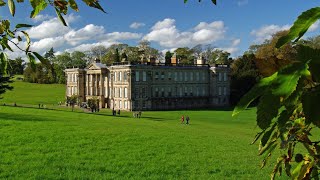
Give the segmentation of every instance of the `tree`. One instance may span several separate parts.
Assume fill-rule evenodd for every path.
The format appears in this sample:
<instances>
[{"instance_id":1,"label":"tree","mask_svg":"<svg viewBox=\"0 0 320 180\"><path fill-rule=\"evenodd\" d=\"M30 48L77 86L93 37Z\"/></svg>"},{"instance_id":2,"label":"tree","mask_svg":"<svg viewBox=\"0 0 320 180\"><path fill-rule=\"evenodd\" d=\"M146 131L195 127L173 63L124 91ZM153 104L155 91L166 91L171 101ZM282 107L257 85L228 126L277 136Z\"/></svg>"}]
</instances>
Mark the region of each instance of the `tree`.
<instances>
[{"instance_id":1,"label":"tree","mask_svg":"<svg viewBox=\"0 0 320 180\"><path fill-rule=\"evenodd\" d=\"M67 100L66 101L68 105L72 108L72 111L74 111L74 106L77 104L78 100L78 95L72 95L71 97L67 97Z\"/></svg>"},{"instance_id":2,"label":"tree","mask_svg":"<svg viewBox=\"0 0 320 180\"><path fill-rule=\"evenodd\" d=\"M12 83L11 79L9 78L11 77L5 76L0 76L0 95L4 93L8 90L12 90L14 88L8 84ZM1 95L0 98L1 99L2 99Z\"/></svg>"},{"instance_id":3,"label":"tree","mask_svg":"<svg viewBox=\"0 0 320 180\"><path fill-rule=\"evenodd\" d=\"M177 58L178 59L180 64L193 64L195 59L194 54L193 56L193 51L189 48L187 47L183 47L185 48L179 48L175 50L175 51Z\"/></svg>"},{"instance_id":4,"label":"tree","mask_svg":"<svg viewBox=\"0 0 320 180\"><path fill-rule=\"evenodd\" d=\"M90 99L88 99L88 106L90 107L91 111L92 112L96 112L98 110L99 106L99 99L98 99L94 97Z\"/></svg>"},{"instance_id":5,"label":"tree","mask_svg":"<svg viewBox=\"0 0 320 180\"><path fill-rule=\"evenodd\" d=\"M273 35L271 40L266 40L263 44L256 46L256 50L255 55L257 57L256 62L257 66L259 69L262 75L266 77L271 75L282 68L291 63L296 59L297 52L295 48L293 47L291 43L289 43L285 45L280 48L279 49L275 48L277 42L279 38L287 34L289 32L287 31L281 31L279 32L278 32Z\"/></svg>"},{"instance_id":6,"label":"tree","mask_svg":"<svg viewBox=\"0 0 320 180\"><path fill-rule=\"evenodd\" d=\"M171 59L173 55L174 54L169 51L168 50L165 54L165 64L170 64L171 63Z\"/></svg>"},{"instance_id":7,"label":"tree","mask_svg":"<svg viewBox=\"0 0 320 180\"><path fill-rule=\"evenodd\" d=\"M241 57L238 58L232 62L231 67L231 95L230 100L232 105L236 105L239 101L241 97L247 93L256 83L260 80L261 76L258 69L255 64L256 58L253 54L246 54Z\"/></svg>"},{"instance_id":8,"label":"tree","mask_svg":"<svg viewBox=\"0 0 320 180\"><path fill-rule=\"evenodd\" d=\"M21 74L19 75L23 74L23 69L24 71L25 65L24 60L20 57L17 58L13 60L9 60L8 63L8 67L9 65L8 71L10 75L16 75Z\"/></svg>"},{"instance_id":9,"label":"tree","mask_svg":"<svg viewBox=\"0 0 320 180\"><path fill-rule=\"evenodd\" d=\"M230 64L231 62L229 60L230 53L227 52L219 49L214 49L216 50L211 51L211 57L212 58L208 59L208 63L211 64Z\"/></svg>"},{"instance_id":10,"label":"tree","mask_svg":"<svg viewBox=\"0 0 320 180\"><path fill-rule=\"evenodd\" d=\"M105 46L101 45L97 46L96 46L92 48L91 47L90 53L91 51L92 58L97 58L101 60L103 57L107 52L107 48Z\"/></svg>"}]
</instances>

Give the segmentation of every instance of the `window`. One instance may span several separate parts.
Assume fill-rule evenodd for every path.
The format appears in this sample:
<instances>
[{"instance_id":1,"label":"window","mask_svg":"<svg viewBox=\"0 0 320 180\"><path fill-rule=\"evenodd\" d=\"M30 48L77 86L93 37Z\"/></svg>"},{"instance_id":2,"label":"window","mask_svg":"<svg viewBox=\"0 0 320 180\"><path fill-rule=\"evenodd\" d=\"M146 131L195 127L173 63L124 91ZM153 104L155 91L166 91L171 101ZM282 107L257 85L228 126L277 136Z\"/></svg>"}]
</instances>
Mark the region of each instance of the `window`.
<instances>
[{"instance_id":1,"label":"window","mask_svg":"<svg viewBox=\"0 0 320 180\"><path fill-rule=\"evenodd\" d=\"M119 88L119 97L122 98L122 88Z\"/></svg>"},{"instance_id":2,"label":"window","mask_svg":"<svg viewBox=\"0 0 320 180\"><path fill-rule=\"evenodd\" d=\"M190 87L190 96L193 96L193 89L194 88Z\"/></svg>"},{"instance_id":3,"label":"window","mask_svg":"<svg viewBox=\"0 0 320 180\"><path fill-rule=\"evenodd\" d=\"M196 81L199 81L200 80L199 76L200 78L199 73L200 72L196 72Z\"/></svg>"},{"instance_id":4,"label":"window","mask_svg":"<svg viewBox=\"0 0 320 180\"><path fill-rule=\"evenodd\" d=\"M185 86L184 91L185 96L189 95L188 94L188 88L186 87Z\"/></svg>"},{"instance_id":5,"label":"window","mask_svg":"<svg viewBox=\"0 0 320 180\"><path fill-rule=\"evenodd\" d=\"M193 81L193 72L190 72L190 81Z\"/></svg>"},{"instance_id":6,"label":"window","mask_svg":"<svg viewBox=\"0 0 320 180\"><path fill-rule=\"evenodd\" d=\"M179 87L179 95L181 98L182 94L182 87Z\"/></svg>"},{"instance_id":7,"label":"window","mask_svg":"<svg viewBox=\"0 0 320 180\"><path fill-rule=\"evenodd\" d=\"M155 97L158 97L159 95L159 90L156 86L155 91Z\"/></svg>"},{"instance_id":8,"label":"window","mask_svg":"<svg viewBox=\"0 0 320 180\"><path fill-rule=\"evenodd\" d=\"M128 109L128 105L127 101L124 101L124 109Z\"/></svg>"},{"instance_id":9,"label":"window","mask_svg":"<svg viewBox=\"0 0 320 180\"><path fill-rule=\"evenodd\" d=\"M155 80L158 80L159 76L159 73L157 72L155 72Z\"/></svg>"},{"instance_id":10,"label":"window","mask_svg":"<svg viewBox=\"0 0 320 180\"><path fill-rule=\"evenodd\" d=\"M127 87L125 87L124 90L124 97L127 98L128 96L127 92L128 93L127 91Z\"/></svg>"},{"instance_id":11,"label":"window","mask_svg":"<svg viewBox=\"0 0 320 180\"><path fill-rule=\"evenodd\" d=\"M227 88L225 87L223 87L223 95L227 95Z\"/></svg>"},{"instance_id":12,"label":"window","mask_svg":"<svg viewBox=\"0 0 320 180\"><path fill-rule=\"evenodd\" d=\"M145 89L143 86L142 91L141 93L142 97L146 97L146 87Z\"/></svg>"},{"instance_id":13,"label":"window","mask_svg":"<svg viewBox=\"0 0 320 180\"><path fill-rule=\"evenodd\" d=\"M163 86L161 89L161 96L164 97L165 96L165 92Z\"/></svg>"},{"instance_id":14,"label":"window","mask_svg":"<svg viewBox=\"0 0 320 180\"><path fill-rule=\"evenodd\" d=\"M174 81L177 81L178 79L178 73L176 72L174 72Z\"/></svg>"},{"instance_id":15,"label":"window","mask_svg":"<svg viewBox=\"0 0 320 180\"><path fill-rule=\"evenodd\" d=\"M188 81L188 75L186 71L184 74L184 81Z\"/></svg>"},{"instance_id":16,"label":"window","mask_svg":"<svg viewBox=\"0 0 320 180\"><path fill-rule=\"evenodd\" d=\"M165 76L163 71L162 73L161 71L161 80L164 80L164 76Z\"/></svg>"},{"instance_id":17,"label":"window","mask_svg":"<svg viewBox=\"0 0 320 180\"><path fill-rule=\"evenodd\" d=\"M105 96L109 97L107 96L109 96L108 92L108 88L105 88Z\"/></svg>"},{"instance_id":18,"label":"window","mask_svg":"<svg viewBox=\"0 0 320 180\"><path fill-rule=\"evenodd\" d=\"M136 75L135 78L136 76L136 81L139 81L140 77L139 76L139 71L136 71Z\"/></svg>"},{"instance_id":19,"label":"window","mask_svg":"<svg viewBox=\"0 0 320 180\"><path fill-rule=\"evenodd\" d=\"M202 90L202 95L205 96L206 95L206 91L204 86Z\"/></svg>"},{"instance_id":20,"label":"window","mask_svg":"<svg viewBox=\"0 0 320 180\"><path fill-rule=\"evenodd\" d=\"M219 71L218 76L219 81L222 81L222 76L220 72Z\"/></svg>"},{"instance_id":21,"label":"window","mask_svg":"<svg viewBox=\"0 0 320 180\"><path fill-rule=\"evenodd\" d=\"M168 87L168 97L171 97L172 96L172 92L171 87Z\"/></svg>"},{"instance_id":22,"label":"window","mask_svg":"<svg viewBox=\"0 0 320 180\"><path fill-rule=\"evenodd\" d=\"M168 80L171 80L172 78L172 73L170 72L168 72Z\"/></svg>"},{"instance_id":23,"label":"window","mask_svg":"<svg viewBox=\"0 0 320 180\"><path fill-rule=\"evenodd\" d=\"M222 95L221 89L222 91L221 87L218 87L218 95Z\"/></svg>"},{"instance_id":24,"label":"window","mask_svg":"<svg viewBox=\"0 0 320 180\"><path fill-rule=\"evenodd\" d=\"M205 72L203 72L201 73L202 79L202 81L205 81L206 79Z\"/></svg>"},{"instance_id":25,"label":"window","mask_svg":"<svg viewBox=\"0 0 320 180\"><path fill-rule=\"evenodd\" d=\"M127 81L128 78L126 77L128 76L126 72L124 72L124 81Z\"/></svg>"},{"instance_id":26,"label":"window","mask_svg":"<svg viewBox=\"0 0 320 180\"><path fill-rule=\"evenodd\" d=\"M146 78L146 72L144 70L142 76L143 74L143 81L146 81L147 76Z\"/></svg>"},{"instance_id":27,"label":"window","mask_svg":"<svg viewBox=\"0 0 320 180\"><path fill-rule=\"evenodd\" d=\"M224 81L227 81L227 74L228 73L224 72Z\"/></svg>"},{"instance_id":28,"label":"window","mask_svg":"<svg viewBox=\"0 0 320 180\"><path fill-rule=\"evenodd\" d=\"M119 81L122 81L122 72L119 72Z\"/></svg>"},{"instance_id":29,"label":"window","mask_svg":"<svg viewBox=\"0 0 320 180\"><path fill-rule=\"evenodd\" d=\"M199 96L200 92L200 88L198 86L196 89L196 96Z\"/></svg>"},{"instance_id":30,"label":"window","mask_svg":"<svg viewBox=\"0 0 320 180\"><path fill-rule=\"evenodd\" d=\"M74 94L77 95L77 87L74 87Z\"/></svg>"},{"instance_id":31,"label":"window","mask_svg":"<svg viewBox=\"0 0 320 180\"><path fill-rule=\"evenodd\" d=\"M114 72L114 79L115 83L117 79L117 74L118 73Z\"/></svg>"},{"instance_id":32,"label":"window","mask_svg":"<svg viewBox=\"0 0 320 180\"><path fill-rule=\"evenodd\" d=\"M119 100L119 109L123 108L122 107L122 102L123 101Z\"/></svg>"},{"instance_id":33,"label":"window","mask_svg":"<svg viewBox=\"0 0 320 180\"><path fill-rule=\"evenodd\" d=\"M109 97L113 96L112 95L112 91L110 86L109 88Z\"/></svg>"}]
</instances>

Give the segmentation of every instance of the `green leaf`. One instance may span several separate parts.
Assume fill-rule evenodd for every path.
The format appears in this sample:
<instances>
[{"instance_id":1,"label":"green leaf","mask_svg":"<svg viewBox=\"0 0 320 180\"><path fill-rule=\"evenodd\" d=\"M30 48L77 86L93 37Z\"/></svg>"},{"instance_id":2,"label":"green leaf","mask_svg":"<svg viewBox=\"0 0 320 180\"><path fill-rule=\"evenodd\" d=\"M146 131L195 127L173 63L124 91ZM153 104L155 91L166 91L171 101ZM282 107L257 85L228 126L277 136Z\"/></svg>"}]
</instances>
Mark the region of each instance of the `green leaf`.
<instances>
[{"instance_id":1,"label":"green leaf","mask_svg":"<svg viewBox=\"0 0 320 180\"><path fill-rule=\"evenodd\" d=\"M266 152L270 152L274 150L278 144L277 145L276 140L272 140L274 141L271 141L264 146L259 152L259 155L261 155L265 153Z\"/></svg>"},{"instance_id":2,"label":"green leaf","mask_svg":"<svg viewBox=\"0 0 320 180\"><path fill-rule=\"evenodd\" d=\"M305 63L309 61L309 69L314 80L318 82L320 82L320 49L314 49L308 46L299 45L298 51L297 55L298 55L297 59L300 61Z\"/></svg>"},{"instance_id":3,"label":"green leaf","mask_svg":"<svg viewBox=\"0 0 320 180\"><path fill-rule=\"evenodd\" d=\"M7 37L3 37L1 40L1 44L4 48L5 49L6 48L13 52L12 48L9 46Z\"/></svg>"},{"instance_id":4,"label":"green leaf","mask_svg":"<svg viewBox=\"0 0 320 180\"><path fill-rule=\"evenodd\" d=\"M35 57L30 53L27 54L27 55L30 62L30 64L33 70L37 69L36 68L36 64Z\"/></svg>"},{"instance_id":5,"label":"green leaf","mask_svg":"<svg viewBox=\"0 0 320 180\"><path fill-rule=\"evenodd\" d=\"M58 8L55 8L56 12L57 15L59 19L63 24L64 26L68 26L67 25L65 21Z\"/></svg>"},{"instance_id":6,"label":"green leaf","mask_svg":"<svg viewBox=\"0 0 320 180\"><path fill-rule=\"evenodd\" d=\"M240 112L246 109L250 104L253 101L259 97L267 90L268 86L270 86L273 81L277 76L277 73L274 73L273 75L262 79L246 94L242 97L237 105L234 109L232 115L233 116L237 115Z\"/></svg>"},{"instance_id":7,"label":"green leaf","mask_svg":"<svg viewBox=\"0 0 320 180\"><path fill-rule=\"evenodd\" d=\"M78 12L79 10L76 2L74 1L76 0L69 0L69 2L68 2L71 8L76 11Z\"/></svg>"},{"instance_id":8,"label":"green leaf","mask_svg":"<svg viewBox=\"0 0 320 180\"><path fill-rule=\"evenodd\" d=\"M265 131L260 131L262 132L257 133L254 139L250 144L254 144L261 136Z\"/></svg>"},{"instance_id":9,"label":"green leaf","mask_svg":"<svg viewBox=\"0 0 320 180\"><path fill-rule=\"evenodd\" d=\"M305 63L295 63L290 65L279 71L278 76L273 84L273 86L272 93L277 96L283 96L286 98L290 96L295 90L298 82L301 76L309 76L310 74L309 70L308 69L308 65Z\"/></svg>"},{"instance_id":10,"label":"green leaf","mask_svg":"<svg viewBox=\"0 0 320 180\"><path fill-rule=\"evenodd\" d=\"M15 4L13 0L8 0L8 5L11 15L14 16L15 14Z\"/></svg>"},{"instance_id":11,"label":"green leaf","mask_svg":"<svg viewBox=\"0 0 320 180\"><path fill-rule=\"evenodd\" d=\"M26 24L18 24L14 27L18 29L19 28L27 28L32 27L32 25Z\"/></svg>"},{"instance_id":12,"label":"green leaf","mask_svg":"<svg viewBox=\"0 0 320 180\"><path fill-rule=\"evenodd\" d=\"M270 138L270 137L276 126L276 122L268 131L264 133L263 137L261 139L261 145L263 146L267 145L266 144Z\"/></svg>"},{"instance_id":13,"label":"green leaf","mask_svg":"<svg viewBox=\"0 0 320 180\"><path fill-rule=\"evenodd\" d=\"M86 0L81 0L84 2L89 6L95 8L96 8L100 10L105 13L106 13L99 3L98 1Z\"/></svg>"},{"instance_id":14,"label":"green leaf","mask_svg":"<svg viewBox=\"0 0 320 180\"><path fill-rule=\"evenodd\" d=\"M285 36L281 37L276 44L277 49L278 48L291 41L294 39L297 41L302 37L312 24L316 22L320 17L320 7L317 7L310 9L302 13L294 23L294 25L290 28L289 33Z\"/></svg>"},{"instance_id":15,"label":"green leaf","mask_svg":"<svg viewBox=\"0 0 320 180\"><path fill-rule=\"evenodd\" d=\"M26 37L27 45L26 49L26 53L28 53L30 46L30 38L27 32L23 31L21 31L25 36Z\"/></svg>"},{"instance_id":16,"label":"green leaf","mask_svg":"<svg viewBox=\"0 0 320 180\"><path fill-rule=\"evenodd\" d=\"M306 118L306 123L312 123L317 126L320 127L320 112L319 108L320 96L320 86L318 86L309 91L304 93L302 96L302 100L303 110L305 114Z\"/></svg>"},{"instance_id":17,"label":"green leaf","mask_svg":"<svg viewBox=\"0 0 320 180\"><path fill-rule=\"evenodd\" d=\"M39 13L39 12L43 10L47 7L48 3L47 4L46 0L30 0L30 2L33 8L33 10L30 15L30 18L32 18L36 17Z\"/></svg>"},{"instance_id":18,"label":"green leaf","mask_svg":"<svg viewBox=\"0 0 320 180\"><path fill-rule=\"evenodd\" d=\"M48 62L46 59L36 52L32 52L42 64L47 64Z\"/></svg>"},{"instance_id":19,"label":"green leaf","mask_svg":"<svg viewBox=\"0 0 320 180\"><path fill-rule=\"evenodd\" d=\"M0 73L6 75L7 75L7 71L8 59L6 54L2 52L0 54L0 64L1 62L0 67Z\"/></svg>"},{"instance_id":20,"label":"green leaf","mask_svg":"<svg viewBox=\"0 0 320 180\"><path fill-rule=\"evenodd\" d=\"M0 6L5 6L7 4L2 0L0 0Z\"/></svg>"},{"instance_id":21,"label":"green leaf","mask_svg":"<svg viewBox=\"0 0 320 180\"><path fill-rule=\"evenodd\" d=\"M280 108L280 98L277 96L275 96L270 92L263 94L259 100L259 103L257 107L257 124L262 130L267 129L270 125L272 121L273 118L277 117L278 113L278 109Z\"/></svg>"},{"instance_id":22,"label":"green leaf","mask_svg":"<svg viewBox=\"0 0 320 180\"><path fill-rule=\"evenodd\" d=\"M214 2L215 6L217 4L216 1L216 0L211 0L213 4Z\"/></svg>"}]
</instances>

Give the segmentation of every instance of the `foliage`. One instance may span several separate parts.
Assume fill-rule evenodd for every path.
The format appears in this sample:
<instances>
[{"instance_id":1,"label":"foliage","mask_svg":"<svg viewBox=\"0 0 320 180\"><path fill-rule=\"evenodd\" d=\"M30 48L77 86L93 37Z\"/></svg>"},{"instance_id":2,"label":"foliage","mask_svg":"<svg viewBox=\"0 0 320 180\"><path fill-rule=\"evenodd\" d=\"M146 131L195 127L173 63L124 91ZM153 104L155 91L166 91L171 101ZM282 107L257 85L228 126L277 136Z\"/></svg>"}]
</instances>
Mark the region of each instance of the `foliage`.
<instances>
[{"instance_id":1,"label":"foliage","mask_svg":"<svg viewBox=\"0 0 320 180\"><path fill-rule=\"evenodd\" d=\"M0 95L4 93L8 90L12 90L14 88L8 84L11 83L12 83L12 82L9 76L0 76ZM3 98L1 97L0 97L1 100Z\"/></svg>"},{"instance_id":2,"label":"foliage","mask_svg":"<svg viewBox=\"0 0 320 180\"><path fill-rule=\"evenodd\" d=\"M264 155L264 159L261 167L264 167L267 161L276 148L282 149L283 154L278 159L270 176L273 180L278 172L281 175L283 168L286 174L294 179L310 179L312 178L319 179L320 167L320 143L319 139L314 139L310 134L319 132L320 122L320 114L317 106L320 100L320 49L314 49L310 46L306 46L302 43L297 45L296 44L297 56L289 65L281 68L271 76L264 78L251 89L240 101L232 114L235 115L246 108L252 101L260 97L259 103L257 109L257 124L262 130L256 137L253 143L260 139L259 155ZM294 39L298 40L302 36L315 20L315 18L319 19L320 9L314 8L302 13L291 28L289 33L278 40L275 46L278 48L282 47ZM306 151L301 151L295 147L302 145Z\"/></svg>"},{"instance_id":3,"label":"foliage","mask_svg":"<svg viewBox=\"0 0 320 180\"><path fill-rule=\"evenodd\" d=\"M296 48L290 43L286 44L280 48L275 48L276 46L277 41L283 36L288 34L288 31L282 31L278 32L272 36L271 40L267 40L263 43L260 45L256 45L252 47L255 48L256 64L260 72L264 77L272 75L274 73L289 64L296 60L297 53Z\"/></svg>"},{"instance_id":4,"label":"foliage","mask_svg":"<svg viewBox=\"0 0 320 180\"><path fill-rule=\"evenodd\" d=\"M19 57L13 60L10 59L8 62L8 69L7 67L8 74L13 75L19 75L23 74L24 69L26 65L24 61L21 57Z\"/></svg>"},{"instance_id":5,"label":"foliage","mask_svg":"<svg viewBox=\"0 0 320 180\"><path fill-rule=\"evenodd\" d=\"M184 64L193 64L196 57L195 58L193 50L187 47L182 47L184 48L178 48L174 51L176 54L177 59L179 63Z\"/></svg>"},{"instance_id":6,"label":"foliage","mask_svg":"<svg viewBox=\"0 0 320 180\"><path fill-rule=\"evenodd\" d=\"M90 108L92 112L96 112L99 108L99 99L95 97L92 98L87 100L88 104L88 105Z\"/></svg>"},{"instance_id":7,"label":"foliage","mask_svg":"<svg viewBox=\"0 0 320 180\"><path fill-rule=\"evenodd\" d=\"M72 111L74 111L74 107L78 102L78 95L73 95L71 96L69 98L69 95L66 99L66 102L70 107L71 105Z\"/></svg>"},{"instance_id":8,"label":"foliage","mask_svg":"<svg viewBox=\"0 0 320 180\"><path fill-rule=\"evenodd\" d=\"M230 89L231 87L230 101L232 105L236 105L239 101L241 97L249 91L260 79L261 75L255 63L256 59L255 55L251 54L247 54L234 60L231 65L231 82Z\"/></svg>"}]
</instances>

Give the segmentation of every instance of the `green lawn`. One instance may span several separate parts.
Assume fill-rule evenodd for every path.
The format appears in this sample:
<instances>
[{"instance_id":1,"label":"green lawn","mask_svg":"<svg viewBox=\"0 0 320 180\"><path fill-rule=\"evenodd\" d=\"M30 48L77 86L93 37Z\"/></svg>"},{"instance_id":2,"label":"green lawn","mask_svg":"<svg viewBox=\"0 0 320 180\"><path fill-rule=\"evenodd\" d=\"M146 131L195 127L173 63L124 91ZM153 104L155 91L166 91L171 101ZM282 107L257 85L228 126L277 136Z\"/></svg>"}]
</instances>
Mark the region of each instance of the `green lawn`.
<instances>
[{"instance_id":1,"label":"green lawn","mask_svg":"<svg viewBox=\"0 0 320 180\"><path fill-rule=\"evenodd\" d=\"M72 112L67 108L53 109L55 110L22 107L0 106L0 179L268 179L272 169L270 165L261 171L259 167L262 157L257 156L257 145L249 145L258 129L255 125L255 110L244 111L238 118L231 118L231 111L216 111L212 110L194 111L187 111L143 112L141 119L133 118L131 113L122 111L121 116L113 117L108 109L96 114L81 112ZM6 93L2 102L15 102L23 104L33 104L49 102L54 103L64 96L64 91L63 85L42 85L16 82L14 91ZM180 117L183 113L190 116L190 125L180 124ZM30 97L24 97L25 92Z\"/></svg>"},{"instance_id":2,"label":"green lawn","mask_svg":"<svg viewBox=\"0 0 320 180\"><path fill-rule=\"evenodd\" d=\"M44 104L52 106L53 104L57 105L59 101L64 101L65 97L65 85L63 84L43 84L29 83L18 81L16 81L11 85L15 88L11 91L7 91L5 94L1 95L4 99L0 99L0 103L2 104L4 103L12 105L15 101L18 105L33 105L37 106L39 104Z\"/></svg>"}]
</instances>

